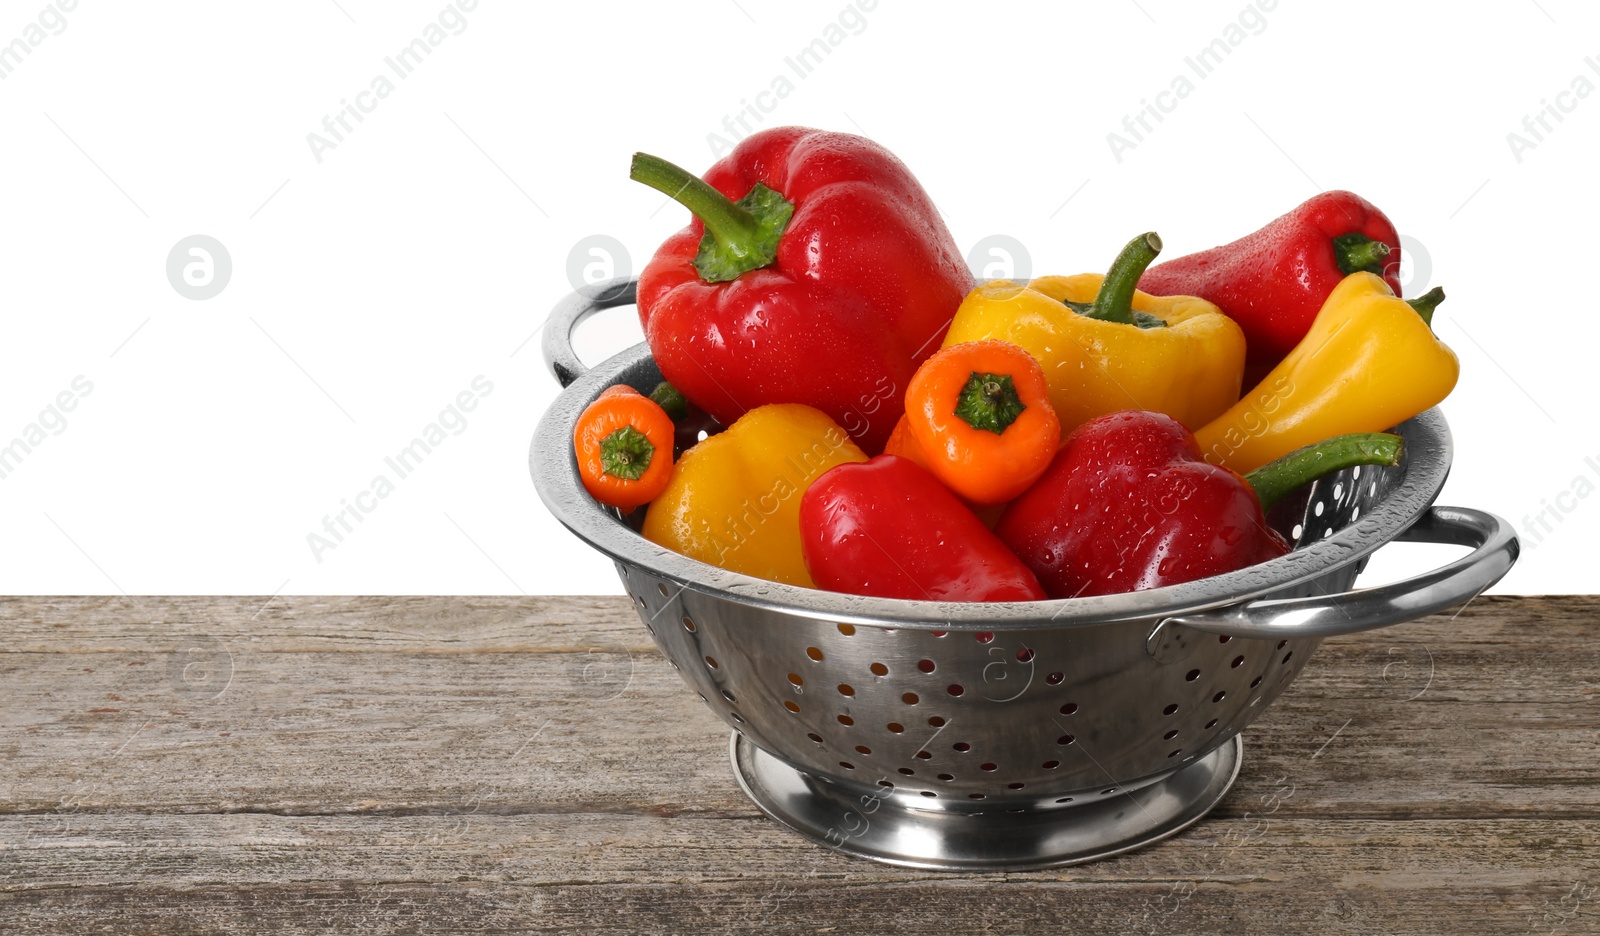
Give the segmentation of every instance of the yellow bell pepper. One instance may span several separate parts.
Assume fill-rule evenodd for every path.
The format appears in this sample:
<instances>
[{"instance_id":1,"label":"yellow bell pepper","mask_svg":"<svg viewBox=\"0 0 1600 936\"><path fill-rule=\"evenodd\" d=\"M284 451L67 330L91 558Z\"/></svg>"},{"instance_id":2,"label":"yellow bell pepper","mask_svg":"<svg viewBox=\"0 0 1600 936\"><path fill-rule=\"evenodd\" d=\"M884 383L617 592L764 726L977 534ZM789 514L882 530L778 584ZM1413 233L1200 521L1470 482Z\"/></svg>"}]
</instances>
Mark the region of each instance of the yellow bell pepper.
<instances>
[{"instance_id":1,"label":"yellow bell pepper","mask_svg":"<svg viewBox=\"0 0 1600 936\"><path fill-rule=\"evenodd\" d=\"M1025 287L1005 280L981 284L967 296L956 313L943 346L988 339L1006 340L1029 351L1043 367L1063 435L1093 417L1134 408L1165 413L1193 430L1226 411L1240 396L1246 344L1242 330L1213 304L1195 297L1155 297L1134 289L1140 276L1162 247L1159 237L1151 232L1129 243L1106 275L1047 276L1034 279Z\"/></svg>"},{"instance_id":2,"label":"yellow bell pepper","mask_svg":"<svg viewBox=\"0 0 1600 936\"><path fill-rule=\"evenodd\" d=\"M1337 435L1385 430L1438 404L1453 389L1460 371L1456 354L1435 336L1431 328L1432 311L1445 297L1439 288L1409 302L1396 297L1384 280L1369 272L1357 272L1343 279L1328 296L1302 341L1249 393L1218 418L1195 433L1197 440L1208 461L1244 474L1300 447Z\"/></svg>"},{"instance_id":3,"label":"yellow bell pepper","mask_svg":"<svg viewBox=\"0 0 1600 936\"><path fill-rule=\"evenodd\" d=\"M841 463L867 461L867 456L833 420L817 409L802 404L771 404L752 409L721 433L706 438L683 454L665 491L650 504L641 533L652 542L685 555L735 572L805 587L815 587L805 565L799 523L800 496L824 472Z\"/></svg>"}]
</instances>

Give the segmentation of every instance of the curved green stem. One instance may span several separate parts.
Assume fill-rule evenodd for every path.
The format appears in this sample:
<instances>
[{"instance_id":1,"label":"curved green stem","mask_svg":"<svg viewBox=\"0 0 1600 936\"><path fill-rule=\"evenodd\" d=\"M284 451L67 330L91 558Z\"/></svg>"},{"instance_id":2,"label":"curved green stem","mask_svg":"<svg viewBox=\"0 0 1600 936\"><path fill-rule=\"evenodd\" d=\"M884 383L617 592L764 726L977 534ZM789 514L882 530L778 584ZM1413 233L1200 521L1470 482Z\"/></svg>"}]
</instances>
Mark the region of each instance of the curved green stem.
<instances>
[{"instance_id":1,"label":"curved green stem","mask_svg":"<svg viewBox=\"0 0 1600 936\"><path fill-rule=\"evenodd\" d=\"M600 446L602 467L605 474L628 480L638 480L648 468L653 458L655 447L646 436L630 424L614 431L602 439Z\"/></svg>"},{"instance_id":2,"label":"curved green stem","mask_svg":"<svg viewBox=\"0 0 1600 936\"><path fill-rule=\"evenodd\" d=\"M1334 238L1333 242L1337 265L1346 276L1363 270L1382 276L1384 260L1392 250L1388 245L1360 233L1351 233Z\"/></svg>"},{"instance_id":3,"label":"curved green stem","mask_svg":"<svg viewBox=\"0 0 1600 936\"><path fill-rule=\"evenodd\" d=\"M1245 480L1255 489L1264 513L1289 492L1331 472L1356 465L1397 465L1403 454L1403 441L1398 435L1383 433L1359 433L1337 436L1293 451L1245 475Z\"/></svg>"},{"instance_id":4,"label":"curved green stem","mask_svg":"<svg viewBox=\"0 0 1600 936\"><path fill-rule=\"evenodd\" d=\"M1155 232L1149 232L1133 239L1124 247L1107 272L1094 303L1084 315L1089 318L1135 325L1132 301L1140 277L1163 248L1162 241Z\"/></svg>"},{"instance_id":5,"label":"curved green stem","mask_svg":"<svg viewBox=\"0 0 1600 936\"><path fill-rule=\"evenodd\" d=\"M794 204L763 184L757 183L745 197L735 202L692 173L663 159L644 153L634 153L630 169L630 177L667 195L686 207L704 223L705 231L694 264L706 282L722 282L734 279L745 272L769 265L775 259L779 240L794 211Z\"/></svg>"},{"instance_id":6,"label":"curved green stem","mask_svg":"<svg viewBox=\"0 0 1600 936\"><path fill-rule=\"evenodd\" d=\"M1444 301L1446 295L1441 287L1435 287L1423 295L1406 301L1422 318L1430 327L1434 312L1438 305Z\"/></svg>"}]
</instances>

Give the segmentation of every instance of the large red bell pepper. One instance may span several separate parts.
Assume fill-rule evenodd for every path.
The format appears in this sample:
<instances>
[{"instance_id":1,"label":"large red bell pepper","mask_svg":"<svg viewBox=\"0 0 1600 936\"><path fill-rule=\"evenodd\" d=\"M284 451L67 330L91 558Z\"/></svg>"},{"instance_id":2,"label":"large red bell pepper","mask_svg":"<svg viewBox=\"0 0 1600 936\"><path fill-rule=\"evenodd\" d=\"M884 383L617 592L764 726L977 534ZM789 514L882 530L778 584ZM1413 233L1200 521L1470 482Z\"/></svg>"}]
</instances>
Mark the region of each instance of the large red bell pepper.
<instances>
[{"instance_id":1,"label":"large red bell pepper","mask_svg":"<svg viewBox=\"0 0 1600 936\"><path fill-rule=\"evenodd\" d=\"M1284 494L1328 472L1358 464L1396 464L1402 451L1399 436L1375 433L1338 436L1291 453L1244 476L1205 461L1192 434L1173 418L1154 412L1124 411L1092 419L1072 432L1040 480L1006 509L994 531L1029 568L1052 598L1113 594L1176 584L1236 570L1283 555L1290 547L1266 522L1263 511Z\"/></svg>"},{"instance_id":2,"label":"large red bell pepper","mask_svg":"<svg viewBox=\"0 0 1600 936\"><path fill-rule=\"evenodd\" d=\"M1346 190L1320 193L1259 230L1229 244L1153 265L1139 280L1139 289L1154 295L1189 295L1209 300L1242 327L1247 340L1247 362L1256 371L1276 365L1304 337L1329 294L1347 275L1361 270L1380 275L1399 296L1400 239L1391 221L1370 202Z\"/></svg>"},{"instance_id":3,"label":"large red bell pepper","mask_svg":"<svg viewBox=\"0 0 1600 936\"><path fill-rule=\"evenodd\" d=\"M942 601L1007 601L1038 600L1046 597L1033 574L983 523L929 472L899 455L881 455L867 462L838 465L821 476L804 493L800 509L801 538L807 567L818 587L859 595Z\"/></svg>"},{"instance_id":4,"label":"large red bell pepper","mask_svg":"<svg viewBox=\"0 0 1600 936\"><path fill-rule=\"evenodd\" d=\"M919 364L939 348L952 316L973 283L962 257L928 195L904 165L887 150L859 136L786 126L753 133L706 173L704 180L653 156L635 154L631 176L677 199L696 215L688 226L667 240L640 274L637 306L652 353L665 378L725 425L749 410L768 403L807 403L829 414L869 453L880 452L903 411L905 388Z\"/></svg>"}]
</instances>

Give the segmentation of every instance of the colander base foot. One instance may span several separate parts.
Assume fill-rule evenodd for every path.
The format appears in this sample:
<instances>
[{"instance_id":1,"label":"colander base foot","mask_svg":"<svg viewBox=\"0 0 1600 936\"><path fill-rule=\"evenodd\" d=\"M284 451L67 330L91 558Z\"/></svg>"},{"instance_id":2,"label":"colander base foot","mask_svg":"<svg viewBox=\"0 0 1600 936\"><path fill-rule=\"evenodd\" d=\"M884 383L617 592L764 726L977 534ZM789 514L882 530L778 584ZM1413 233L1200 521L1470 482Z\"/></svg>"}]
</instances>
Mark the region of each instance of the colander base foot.
<instances>
[{"instance_id":1,"label":"colander base foot","mask_svg":"<svg viewBox=\"0 0 1600 936\"><path fill-rule=\"evenodd\" d=\"M735 731L729 750L737 778L744 791L766 814L818 844L849 854L900 866L949 870L1020 870L1067 866L1114 856L1172 836L1200 819L1225 796L1236 779L1242 758L1242 741L1237 735L1206 756L1152 784L1090 802L1024 811L908 808L895 802L907 794L866 795L800 772L758 748Z\"/></svg>"}]
</instances>

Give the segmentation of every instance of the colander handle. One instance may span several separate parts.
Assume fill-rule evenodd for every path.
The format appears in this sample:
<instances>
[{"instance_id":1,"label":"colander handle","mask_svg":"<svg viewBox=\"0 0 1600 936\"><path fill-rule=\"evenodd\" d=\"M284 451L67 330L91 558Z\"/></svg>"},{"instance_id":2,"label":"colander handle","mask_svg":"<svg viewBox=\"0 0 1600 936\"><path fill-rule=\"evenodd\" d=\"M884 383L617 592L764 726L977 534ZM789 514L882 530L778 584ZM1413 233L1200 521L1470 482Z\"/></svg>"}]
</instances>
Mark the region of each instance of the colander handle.
<instances>
[{"instance_id":1,"label":"colander handle","mask_svg":"<svg viewBox=\"0 0 1600 936\"><path fill-rule=\"evenodd\" d=\"M1494 514L1469 508L1433 506L1396 540L1472 547L1470 554L1432 571L1391 584L1330 595L1297 598L1253 600L1229 607L1167 618L1166 622L1208 632L1236 637L1277 639L1333 636L1381 628L1437 613L1471 600L1501 579L1516 561L1521 547L1510 524Z\"/></svg>"},{"instance_id":2,"label":"colander handle","mask_svg":"<svg viewBox=\"0 0 1600 936\"><path fill-rule=\"evenodd\" d=\"M542 354L546 365L563 388L569 385L589 369L578 357L572 346L571 337L574 330L582 321L604 309L636 303L637 278L619 277L580 288L560 301L547 318L542 338Z\"/></svg>"}]
</instances>

